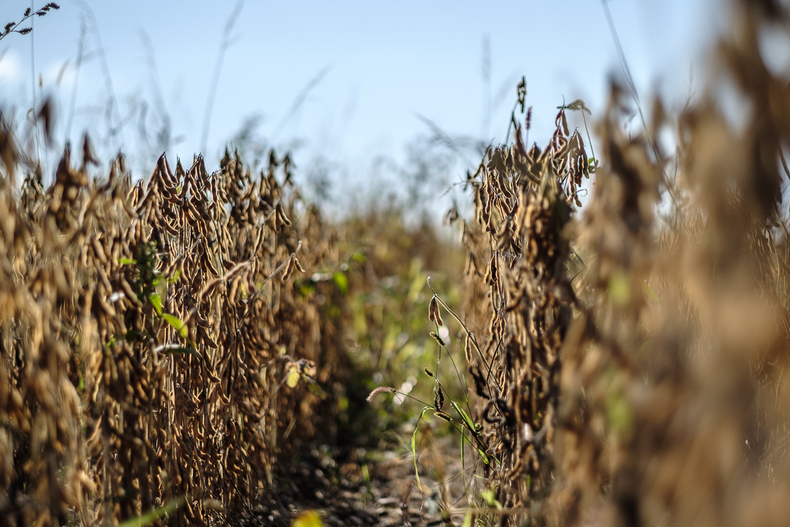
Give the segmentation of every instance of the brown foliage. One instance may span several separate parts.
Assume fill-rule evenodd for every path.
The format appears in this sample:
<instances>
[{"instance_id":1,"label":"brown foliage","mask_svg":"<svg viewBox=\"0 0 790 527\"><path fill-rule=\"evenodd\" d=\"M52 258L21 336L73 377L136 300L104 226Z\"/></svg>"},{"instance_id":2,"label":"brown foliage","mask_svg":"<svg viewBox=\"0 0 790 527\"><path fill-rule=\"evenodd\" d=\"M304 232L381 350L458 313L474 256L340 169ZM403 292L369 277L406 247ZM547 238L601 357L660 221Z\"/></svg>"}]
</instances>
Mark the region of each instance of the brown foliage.
<instances>
[{"instance_id":1,"label":"brown foliage","mask_svg":"<svg viewBox=\"0 0 790 527\"><path fill-rule=\"evenodd\" d=\"M328 379L329 363L342 381L343 358L332 322L321 316L319 307L292 287L287 276L301 269L300 258L311 266L324 258L327 248L318 235L320 218L310 212L293 225L297 195L290 187L290 159L271 156L266 170L255 178L236 157L226 155L219 171L208 175L200 156L187 171L178 163L174 173L163 155L148 181L131 184L122 156L115 160L106 181L89 178L90 147L86 138L81 168L73 168L68 147L59 163L53 185L45 190L38 176L27 176L18 200L11 182L18 158L11 135L5 136L2 154L6 169L0 190L0 247L2 350L0 354L0 486L5 489L0 502L0 525L49 525L75 518L85 525L124 520L186 496L181 522L206 525L217 510L242 510L260 490L272 487L274 468L285 437L331 439L334 405L320 402L331 395L313 386ZM312 415L318 403L325 406L318 418Z\"/></svg>"},{"instance_id":2,"label":"brown foliage","mask_svg":"<svg viewBox=\"0 0 790 527\"><path fill-rule=\"evenodd\" d=\"M479 413L487 453L497 460L486 468L487 477L497 486L496 499L507 509L519 508L547 491L551 484L554 467L553 442L559 391L560 351L571 317L571 306L576 302L566 264L571 251L565 231L583 178L589 177L589 165L581 136L577 130L570 134L566 120L566 108L561 108L556 118L556 130L549 145L542 151L535 145L529 151L523 143L521 126L515 128L515 143L507 148L488 149L487 159L468 180L474 191L477 222L463 224L463 239L469 250L467 273L474 319L489 318L488 330L477 354L466 353L480 402ZM477 343L478 337L471 334L470 339Z\"/></svg>"},{"instance_id":3,"label":"brown foliage","mask_svg":"<svg viewBox=\"0 0 790 527\"><path fill-rule=\"evenodd\" d=\"M678 120L677 156L663 155L654 139L668 124L657 102L652 126L636 137L625 133L620 116L627 105L623 92L614 87L608 113L598 127L604 164L596 173L594 196L579 220L571 219L575 190L583 171L584 145L569 138L560 112L553 142L543 151L525 149L517 130L515 146L493 150L472 179L478 222L462 226L469 253L470 315L490 320L482 359L472 357L470 369L478 387L478 409L488 452L499 460L488 468L489 483L507 513L497 516L502 524L606 525L780 525L790 516L786 498L790 489L787 351L790 346L787 276L790 265L790 238L782 195L782 149L790 145L789 77L771 72L763 60L759 38L769 25L788 31L787 12L772 3L735 3L734 30L718 51L719 66L705 95ZM723 84L733 85L749 110L745 119L734 124L715 96Z\"/></svg>"}]
</instances>

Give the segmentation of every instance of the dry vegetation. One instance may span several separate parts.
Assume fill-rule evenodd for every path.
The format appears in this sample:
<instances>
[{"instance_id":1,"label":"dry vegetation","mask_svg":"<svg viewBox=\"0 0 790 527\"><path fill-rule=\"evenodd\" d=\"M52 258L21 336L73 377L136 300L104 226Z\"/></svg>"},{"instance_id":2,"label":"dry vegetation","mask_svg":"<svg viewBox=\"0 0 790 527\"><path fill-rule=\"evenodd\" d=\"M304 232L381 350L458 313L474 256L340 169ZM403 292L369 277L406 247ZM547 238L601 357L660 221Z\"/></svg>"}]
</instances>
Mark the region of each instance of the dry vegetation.
<instances>
[{"instance_id":1,"label":"dry vegetation","mask_svg":"<svg viewBox=\"0 0 790 527\"><path fill-rule=\"evenodd\" d=\"M271 154L267 169L252 175L237 156L226 154L218 171L209 174L199 156L188 170L161 157L150 178L133 183L120 155L104 178L85 139L79 164L67 148L47 189L38 166L19 148L14 129L3 119L0 131L0 487L0 526L115 524L128 521L199 525L254 520L253 503L286 487L279 467L288 459L307 459L319 442L350 451L347 473L363 470L356 446L376 444L371 432L398 428L405 419L388 396L404 375L423 376L412 396L431 400L411 423L416 485L405 494L401 521L483 525L783 525L790 516L790 360L790 217L783 194L789 175L782 151L790 142L790 78L766 67L759 40L766 30L790 32L788 13L772 2L733 2L733 30L715 51L716 65L706 91L675 119L656 100L648 126L634 134L622 126L633 109L627 92L615 85L606 114L596 125L600 160L589 157L585 130L570 130L567 119L587 111L580 101L559 109L554 135L544 149L524 143L530 120L523 83L513 121L514 143L488 149L481 165L467 179L476 211L473 219L450 213L467 257L464 286L453 290L459 254L426 225L407 228L398 209L330 223L293 188L290 159ZM739 121L718 97L726 85L747 110ZM376 374L383 386L373 391L378 415L363 403ZM409 511L408 493L422 490L423 511ZM593 177L592 198L583 212L577 196ZM448 446L456 439L466 444L460 466ZM674 136L675 152L663 152L666 135ZM38 116L47 125L46 104Z\"/></svg>"},{"instance_id":2,"label":"dry vegetation","mask_svg":"<svg viewBox=\"0 0 790 527\"><path fill-rule=\"evenodd\" d=\"M574 212L575 193L589 165L579 134L569 134L563 110L557 115L557 131L546 149L527 149L517 128L514 145L491 150L470 182L475 194L476 222L462 222L463 237L469 250L467 315L474 321L490 321L484 335L471 335L467 358L478 401L476 441L492 459L481 471L492 494L472 501L500 509L493 515L474 508L470 519L507 525L780 525L790 516L786 497L790 488L787 355L790 338L787 279L790 262L790 234L782 191L789 177L781 150L790 143L790 101L787 76L770 72L761 54L760 35L770 29L788 32L787 12L770 2L736 2L731 35L716 49L717 66L707 91L675 121L677 152L662 152L656 138L674 127L657 100L650 125L639 135L626 134L622 125L631 99L615 86L605 118L597 126L604 163L596 172L592 200L582 214ZM738 91L738 104L749 108L743 121L733 122L717 98L725 84Z\"/></svg>"},{"instance_id":3,"label":"dry vegetation","mask_svg":"<svg viewBox=\"0 0 790 527\"><path fill-rule=\"evenodd\" d=\"M89 178L90 146L86 138L80 167L73 167L67 150L59 164L54 183L46 190L34 172L27 175L17 198L14 183L17 154L11 132L5 128L2 144L5 167L2 192L3 354L0 399L3 497L0 507L1 525L42 525L77 519L85 525L122 520L186 498L180 521L203 525L225 508L241 511L262 488L271 487L281 437L291 434L306 442L318 434L331 441L334 405L324 404L331 396L319 387L343 380L343 360L339 358L337 330L316 304L288 284L293 270L330 258L328 246L315 237L309 247L299 237L321 229L318 217L309 210L295 227L289 219L296 198L290 187L290 161L271 155L268 170L253 178L238 159L226 155L220 171L208 175L200 158L186 172L179 163L173 173L163 155L149 180L131 185L121 156L113 164L107 179Z\"/></svg>"}]
</instances>

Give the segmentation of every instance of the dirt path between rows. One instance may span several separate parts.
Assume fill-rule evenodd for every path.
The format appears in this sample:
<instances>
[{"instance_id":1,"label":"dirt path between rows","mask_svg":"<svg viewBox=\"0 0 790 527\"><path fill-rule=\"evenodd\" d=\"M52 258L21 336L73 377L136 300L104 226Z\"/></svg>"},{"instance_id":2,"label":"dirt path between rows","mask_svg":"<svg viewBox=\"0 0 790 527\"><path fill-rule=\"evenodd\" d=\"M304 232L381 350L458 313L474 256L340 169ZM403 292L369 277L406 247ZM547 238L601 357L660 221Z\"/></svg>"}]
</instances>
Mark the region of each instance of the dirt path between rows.
<instances>
[{"instance_id":1,"label":"dirt path between rows","mask_svg":"<svg viewBox=\"0 0 790 527\"><path fill-rule=\"evenodd\" d=\"M342 462L335 461L341 456L327 448L314 449L300 459L291 462L281 468L275 491L262 499L253 509L252 517L242 523L247 525L285 527L303 511L318 510L326 527L357 526L395 526L440 525L444 523L441 515L442 487L435 477L438 473L446 473L444 491L454 507L466 507L466 500L460 474L460 450L448 440L420 455L421 481L424 491L420 491L416 481L411 453L396 454L392 452L366 452L360 449ZM454 515L455 524L460 524L461 516ZM442 458L437 464L437 455ZM434 476L423 475L423 471Z\"/></svg>"}]
</instances>

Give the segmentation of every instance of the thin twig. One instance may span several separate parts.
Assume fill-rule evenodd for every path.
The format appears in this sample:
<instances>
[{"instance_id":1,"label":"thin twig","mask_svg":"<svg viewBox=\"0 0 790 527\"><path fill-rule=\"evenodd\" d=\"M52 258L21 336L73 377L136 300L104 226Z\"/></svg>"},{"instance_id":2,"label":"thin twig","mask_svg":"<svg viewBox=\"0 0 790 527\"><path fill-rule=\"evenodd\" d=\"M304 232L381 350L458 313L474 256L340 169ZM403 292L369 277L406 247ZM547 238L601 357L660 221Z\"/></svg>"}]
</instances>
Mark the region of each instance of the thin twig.
<instances>
[{"instance_id":1,"label":"thin twig","mask_svg":"<svg viewBox=\"0 0 790 527\"><path fill-rule=\"evenodd\" d=\"M677 205L677 201L672 188L667 182L667 176L659 154L655 139L651 135L646 122L640 98L623 49L608 4L608 0L601 0L612 37L613 38L624 73L625 78L634 101L641 120L645 137L654 155L655 162L661 165L662 176L667 190L673 202Z\"/></svg>"},{"instance_id":2,"label":"thin twig","mask_svg":"<svg viewBox=\"0 0 790 527\"><path fill-rule=\"evenodd\" d=\"M75 109L78 86L79 76L84 55L85 42L86 32L87 32L85 18L84 14L80 13L81 22L80 27L80 35L78 43L78 49L77 58L75 64L75 76L72 91L66 128L65 142L69 144Z\"/></svg>"},{"instance_id":3,"label":"thin twig","mask_svg":"<svg viewBox=\"0 0 790 527\"><path fill-rule=\"evenodd\" d=\"M321 71L308 81L308 82L297 95L288 111L283 117L273 131L270 141L273 143L288 123L299 110L306 100L309 94L323 79L332 67L326 66Z\"/></svg>"},{"instance_id":4,"label":"thin twig","mask_svg":"<svg viewBox=\"0 0 790 527\"><path fill-rule=\"evenodd\" d=\"M230 15L225 25L223 32L219 50L213 73L204 116L203 126L201 134L201 152L205 153L206 149L212 113L225 54L231 43L230 35L235 25L244 3L244 0L239 0Z\"/></svg>"},{"instance_id":5,"label":"thin twig","mask_svg":"<svg viewBox=\"0 0 790 527\"><path fill-rule=\"evenodd\" d=\"M243 324L249 314L253 302L262 289L277 275L284 269L285 269L292 260L295 259L302 246L302 241L300 240L297 247L294 252L275 269L270 276L266 278L263 282L247 300L247 305L244 313L239 323L239 327Z\"/></svg>"},{"instance_id":6,"label":"thin twig","mask_svg":"<svg viewBox=\"0 0 790 527\"><path fill-rule=\"evenodd\" d=\"M481 360L488 370L487 374L490 379L491 367L484 358L477 342L475 334L469 330L465 323L460 318L441 298L433 289L430 283L430 275L427 279L427 284L437 301L446 311L449 314L456 320L465 332L471 342L474 346Z\"/></svg>"},{"instance_id":7,"label":"thin twig","mask_svg":"<svg viewBox=\"0 0 790 527\"><path fill-rule=\"evenodd\" d=\"M107 141L112 140L116 135L120 134L120 145L126 144L123 131L124 122L118 105L108 61L106 55L102 40L98 22L92 9L85 0L78 1L90 22L89 28L92 32L96 40L97 50L100 60L101 69L104 79L108 100L107 99L108 106L105 116L108 127L108 134ZM114 123L114 119L116 114L120 123L116 126Z\"/></svg>"},{"instance_id":8,"label":"thin twig","mask_svg":"<svg viewBox=\"0 0 790 527\"><path fill-rule=\"evenodd\" d=\"M34 44L35 40L35 36L32 32L34 25L35 17L30 16L31 23L31 36L30 40L31 46L31 79L32 101L32 111L31 115L33 120L36 151L36 162L40 170L41 161L40 150L40 143L37 110L36 84L35 79L35 48ZM31 0L30 5L30 10L35 12L34 5L34 0Z\"/></svg>"}]
</instances>

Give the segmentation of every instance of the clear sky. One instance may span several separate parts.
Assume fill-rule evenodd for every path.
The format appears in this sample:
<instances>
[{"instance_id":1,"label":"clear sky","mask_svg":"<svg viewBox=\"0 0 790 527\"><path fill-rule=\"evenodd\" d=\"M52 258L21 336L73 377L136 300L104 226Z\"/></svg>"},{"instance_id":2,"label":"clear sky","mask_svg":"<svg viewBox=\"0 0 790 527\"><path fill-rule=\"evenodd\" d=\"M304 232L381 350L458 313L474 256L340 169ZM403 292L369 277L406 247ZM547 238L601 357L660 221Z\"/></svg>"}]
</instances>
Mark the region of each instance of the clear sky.
<instances>
[{"instance_id":1,"label":"clear sky","mask_svg":"<svg viewBox=\"0 0 790 527\"><path fill-rule=\"evenodd\" d=\"M222 65L205 152L210 168L215 168L219 153L246 121L256 123L253 132L259 140L295 150L297 166L323 159L352 181L363 178L372 160L381 154L402 160L406 144L429 131L420 114L450 134L503 141L518 79L525 75L528 85L527 103L534 106L532 139L542 142L550 136L557 105L582 97L596 114L605 102L609 75L621 69L600 0L451 1L447 0L271 1L248 0L241 6ZM61 1L62 9L36 20L32 36L11 35L0 42L0 104L21 123L31 103L31 67L43 81L43 92L55 97L60 111L56 139L64 142L74 82L78 77L72 141L88 129L106 153L123 146L138 171L150 170L148 158L165 142L169 157L189 160L199 150L207 102L224 28L237 3L157 0ZM609 6L634 76L644 99L657 89L679 106L701 76L699 56L722 18L713 0L611 0ZM0 22L18 21L30 1L1 0ZM84 60L77 77L78 45L83 20L87 27ZM155 133L168 119L171 136L157 141ZM109 125L122 130L109 139ZM116 106L108 106L109 94L114 93ZM141 128L147 128L148 144L142 139Z\"/></svg>"}]
</instances>

